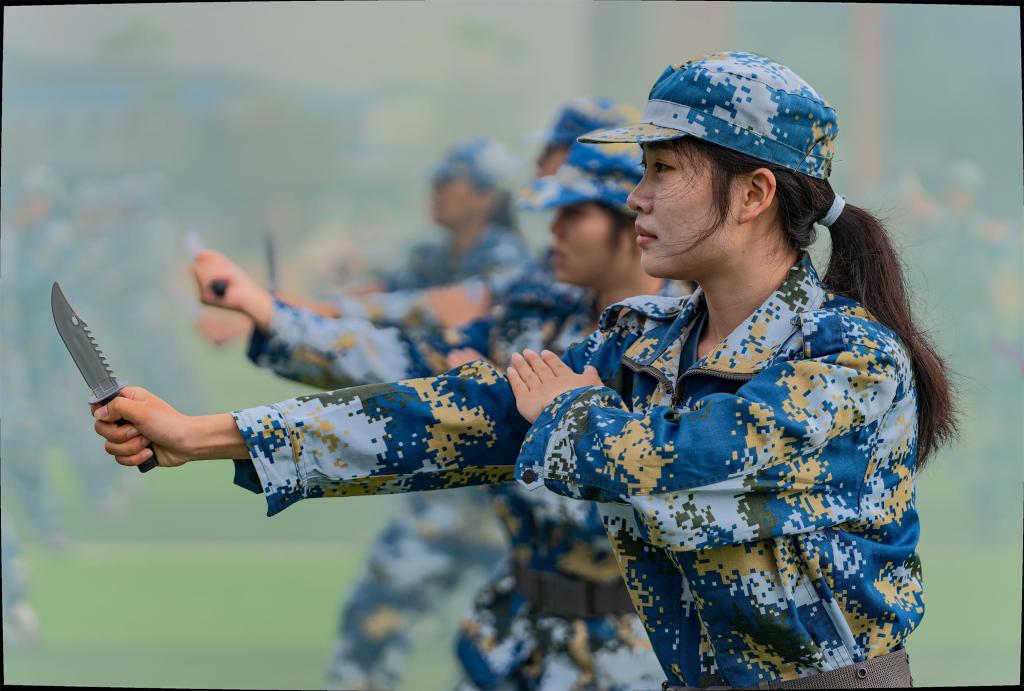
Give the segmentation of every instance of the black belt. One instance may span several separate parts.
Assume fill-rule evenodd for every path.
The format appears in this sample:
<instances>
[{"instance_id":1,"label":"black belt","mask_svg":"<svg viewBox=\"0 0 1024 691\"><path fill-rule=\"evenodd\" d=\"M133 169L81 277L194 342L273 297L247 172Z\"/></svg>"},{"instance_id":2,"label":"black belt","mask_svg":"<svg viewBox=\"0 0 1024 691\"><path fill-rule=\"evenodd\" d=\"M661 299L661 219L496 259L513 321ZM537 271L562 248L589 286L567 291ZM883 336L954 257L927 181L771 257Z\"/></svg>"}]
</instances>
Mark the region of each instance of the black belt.
<instances>
[{"instance_id":1,"label":"black belt","mask_svg":"<svg viewBox=\"0 0 1024 691\"><path fill-rule=\"evenodd\" d=\"M571 578L557 573L535 570L519 560L513 560L512 571L518 591L535 606L539 613L567 618L587 619L599 616L630 613L635 611L623 580L608 583L600 583Z\"/></svg>"},{"instance_id":2,"label":"black belt","mask_svg":"<svg viewBox=\"0 0 1024 691\"><path fill-rule=\"evenodd\" d=\"M903 647L893 652L864 661L832 670L787 681L763 683L750 689L835 689L880 688L908 688L913 686L909 663L909 656ZM671 686L667 681L662 684L663 691L691 691L699 687ZM707 687L711 689L728 689L734 687Z\"/></svg>"}]
</instances>

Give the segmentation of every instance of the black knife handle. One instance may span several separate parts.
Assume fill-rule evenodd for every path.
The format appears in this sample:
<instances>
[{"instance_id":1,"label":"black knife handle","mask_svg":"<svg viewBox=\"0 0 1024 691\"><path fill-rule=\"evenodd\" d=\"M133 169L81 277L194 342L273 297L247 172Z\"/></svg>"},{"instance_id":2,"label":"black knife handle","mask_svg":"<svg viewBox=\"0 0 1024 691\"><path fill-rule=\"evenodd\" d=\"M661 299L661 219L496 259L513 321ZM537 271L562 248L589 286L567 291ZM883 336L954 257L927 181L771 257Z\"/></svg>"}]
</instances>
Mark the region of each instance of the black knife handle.
<instances>
[{"instance_id":1,"label":"black knife handle","mask_svg":"<svg viewBox=\"0 0 1024 691\"><path fill-rule=\"evenodd\" d=\"M221 279L216 279L211 282L211 289L212 291L218 299L222 299L226 292L228 285L228 281Z\"/></svg>"},{"instance_id":2,"label":"black knife handle","mask_svg":"<svg viewBox=\"0 0 1024 691\"><path fill-rule=\"evenodd\" d=\"M140 472L144 473L154 468L158 465L155 455L155 450L152 449L152 445L151 444L144 448L150 448L153 453L151 457L137 467ZM112 399L122 395L120 391L114 395L100 402L102 405L106 405ZM122 418L115 421L115 425L122 426L130 423Z\"/></svg>"}]
</instances>

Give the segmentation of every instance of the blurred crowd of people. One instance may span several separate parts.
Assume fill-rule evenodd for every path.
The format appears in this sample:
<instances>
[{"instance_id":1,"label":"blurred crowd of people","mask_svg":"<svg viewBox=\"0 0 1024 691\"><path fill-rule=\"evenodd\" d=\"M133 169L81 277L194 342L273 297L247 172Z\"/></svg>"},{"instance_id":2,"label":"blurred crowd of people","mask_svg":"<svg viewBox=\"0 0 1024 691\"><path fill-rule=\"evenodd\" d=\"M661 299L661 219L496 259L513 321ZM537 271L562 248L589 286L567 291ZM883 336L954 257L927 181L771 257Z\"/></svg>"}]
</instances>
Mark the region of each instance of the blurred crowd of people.
<instances>
[{"instance_id":1,"label":"blurred crowd of people","mask_svg":"<svg viewBox=\"0 0 1024 691\"><path fill-rule=\"evenodd\" d=\"M182 363L181 338L166 317L181 306L182 267L167 260L179 235L168 222L161 202L167 182L160 172L142 172L103 178L70 179L52 167L41 165L29 169L16 183L4 189L2 225L2 373L3 391L2 404L3 574L3 606L5 646L32 645L39 637L38 619L28 601L29 570L21 547L26 531L48 549L65 550L71 543L69 524L71 510L54 476L58 470L70 472L81 499L91 510L118 516L127 509L139 486L138 473L122 473L84 441L92 432L92 419L83 412L88 392L54 326L48 297L52 283L57 280L96 335L130 332L145 334L146 348L104 352L122 381L130 375L157 379L184 399L201 395ZM134 262L117 261L131 255ZM122 294L130 286L130 300Z\"/></svg>"}]
</instances>

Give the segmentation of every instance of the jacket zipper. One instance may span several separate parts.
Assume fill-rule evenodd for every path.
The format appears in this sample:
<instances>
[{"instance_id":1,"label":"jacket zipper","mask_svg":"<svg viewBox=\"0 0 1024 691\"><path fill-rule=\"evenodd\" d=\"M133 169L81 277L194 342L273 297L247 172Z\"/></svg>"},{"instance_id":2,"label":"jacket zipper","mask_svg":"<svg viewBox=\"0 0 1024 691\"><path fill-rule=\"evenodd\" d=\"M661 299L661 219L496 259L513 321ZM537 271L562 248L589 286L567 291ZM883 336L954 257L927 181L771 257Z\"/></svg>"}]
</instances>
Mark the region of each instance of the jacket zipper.
<instances>
[{"instance_id":1,"label":"jacket zipper","mask_svg":"<svg viewBox=\"0 0 1024 691\"><path fill-rule=\"evenodd\" d=\"M645 372L653 376L664 385L670 396L670 404L673 409L680 407L681 404L676 395L681 391L681 387L674 385L668 377L660 370L654 367L641 365L630 358L622 355L621 362L634 372ZM676 383L692 374L703 374L727 380L738 381L748 381L754 378L754 374L728 374L705 368L689 369L677 378Z\"/></svg>"},{"instance_id":2,"label":"jacket zipper","mask_svg":"<svg viewBox=\"0 0 1024 691\"><path fill-rule=\"evenodd\" d=\"M674 391L674 386L667 376L661 371L656 368L649 366L643 366L627 356L623 355L620 361L633 371L638 373L645 372L653 376L666 387L666 390L672 395Z\"/></svg>"}]
</instances>

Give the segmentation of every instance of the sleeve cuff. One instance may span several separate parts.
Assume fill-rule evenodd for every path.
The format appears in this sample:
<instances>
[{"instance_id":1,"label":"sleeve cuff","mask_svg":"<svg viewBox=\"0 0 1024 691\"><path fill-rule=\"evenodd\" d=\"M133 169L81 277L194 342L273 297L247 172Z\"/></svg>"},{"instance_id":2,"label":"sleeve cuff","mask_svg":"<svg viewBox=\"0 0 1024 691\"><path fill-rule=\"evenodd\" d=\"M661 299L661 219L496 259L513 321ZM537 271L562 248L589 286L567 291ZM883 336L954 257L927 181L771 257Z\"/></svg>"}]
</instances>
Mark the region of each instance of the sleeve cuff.
<instances>
[{"instance_id":1,"label":"sleeve cuff","mask_svg":"<svg viewBox=\"0 0 1024 691\"><path fill-rule=\"evenodd\" d=\"M248 359L258 366L263 366L272 359L274 350L283 347L287 348L293 345L281 335L298 332L296 326L300 320L297 308L287 303L274 299L274 310L268 330L264 331L254 327L251 335L247 353Z\"/></svg>"},{"instance_id":2,"label":"sleeve cuff","mask_svg":"<svg viewBox=\"0 0 1024 691\"><path fill-rule=\"evenodd\" d=\"M591 465L595 460L590 452L576 447L586 442L590 413L593 408L617 408L622 406L622 398L611 387L594 385L571 390L559 395L543 410L529 430L516 465L516 479L529 490L544 484L550 490L562 495L600 501L617 501L623 498L613 479L595 473Z\"/></svg>"},{"instance_id":3,"label":"sleeve cuff","mask_svg":"<svg viewBox=\"0 0 1024 691\"><path fill-rule=\"evenodd\" d=\"M287 423L283 415L276 407L271 405L236 411L232 415L248 449L251 460L249 471L244 461L235 463L235 484L251 491L262 491L266 498L268 507L267 516L273 516L305 496L305 481L300 458L289 439Z\"/></svg>"},{"instance_id":4,"label":"sleeve cuff","mask_svg":"<svg viewBox=\"0 0 1024 691\"><path fill-rule=\"evenodd\" d=\"M530 428L520 451L515 470L515 478L523 486L531 490L541 486L547 479L562 480L568 479L564 463L558 464L562 467L556 478L552 470L550 454L552 443L558 436L564 436L557 433L563 416L578 398L588 392L606 388L597 386L588 386L564 392L555 397L541 412ZM561 454L564 461L572 457Z\"/></svg>"}]
</instances>

